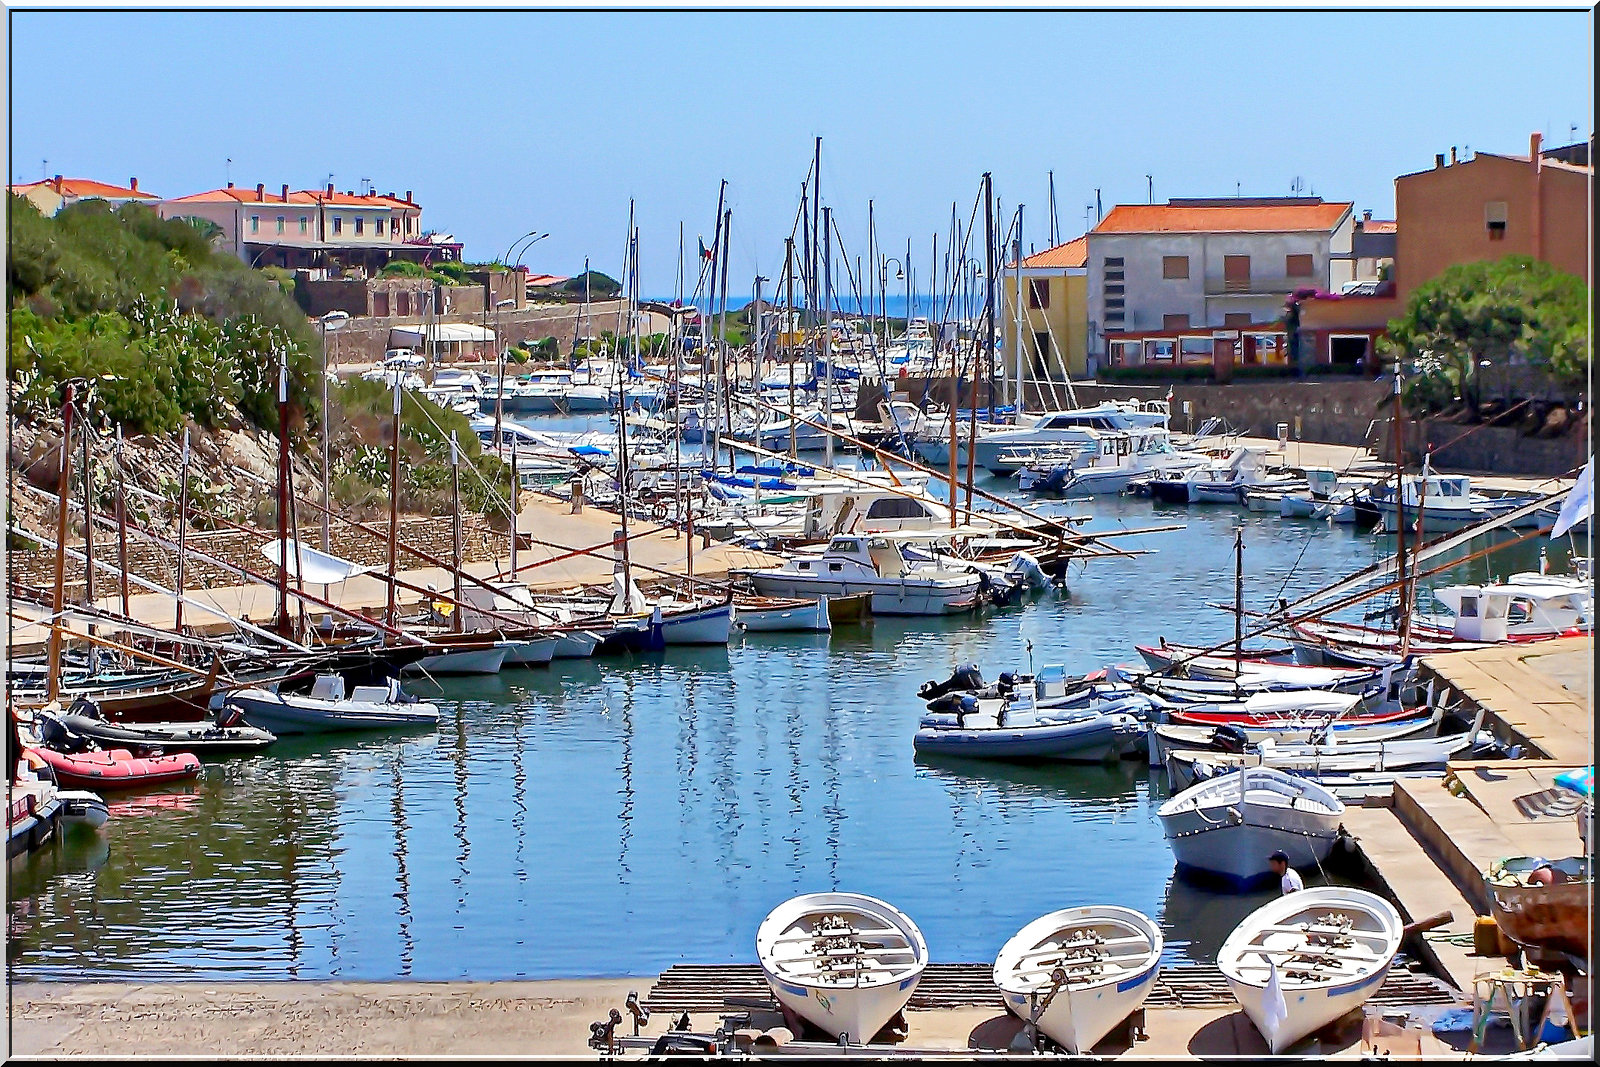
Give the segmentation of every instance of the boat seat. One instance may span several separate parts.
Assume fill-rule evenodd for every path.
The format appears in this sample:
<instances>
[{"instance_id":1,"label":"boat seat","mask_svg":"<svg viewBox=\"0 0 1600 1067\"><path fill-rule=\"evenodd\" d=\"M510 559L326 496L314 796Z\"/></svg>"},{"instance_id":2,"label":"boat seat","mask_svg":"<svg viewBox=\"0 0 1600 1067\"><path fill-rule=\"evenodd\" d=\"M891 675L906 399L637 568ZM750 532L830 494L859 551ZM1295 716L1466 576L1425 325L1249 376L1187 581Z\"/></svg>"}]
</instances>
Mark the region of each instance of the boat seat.
<instances>
[{"instance_id":1,"label":"boat seat","mask_svg":"<svg viewBox=\"0 0 1600 1067\"><path fill-rule=\"evenodd\" d=\"M335 674L322 674L317 676L309 695L315 699L330 701L338 701L345 699L345 684L342 676Z\"/></svg>"}]
</instances>

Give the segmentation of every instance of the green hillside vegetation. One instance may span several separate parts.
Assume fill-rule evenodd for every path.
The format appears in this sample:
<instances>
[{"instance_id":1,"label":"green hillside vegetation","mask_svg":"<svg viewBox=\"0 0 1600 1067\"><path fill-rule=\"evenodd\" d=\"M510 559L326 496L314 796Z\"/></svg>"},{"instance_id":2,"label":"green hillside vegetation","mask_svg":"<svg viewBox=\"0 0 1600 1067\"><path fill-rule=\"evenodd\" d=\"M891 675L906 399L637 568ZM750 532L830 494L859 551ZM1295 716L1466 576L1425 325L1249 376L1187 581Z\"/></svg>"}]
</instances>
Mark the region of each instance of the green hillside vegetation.
<instances>
[{"instance_id":1,"label":"green hillside vegetation","mask_svg":"<svg viewBox=\"0 0 1600 1067\"><path fill-rule=\"evenodd\" d=\"M25 199L12 195L7 286L11 312L8 347L13 400L18 416L37 419L56 409L63 382L81 378L91 385L90 413L104 424L121 424L129 433L173 433L188 419L208 428L224 424L232 407L251 424L275 429L278 365L286 354L289 368L291 409L297 421L316 421L316 336L276 279L250 269L233 256L213 250L204 232L187 222L161 219L151 208L130 204L114 210L103 200L81 201L46 219Z\"/></svg>"}]
</instances>

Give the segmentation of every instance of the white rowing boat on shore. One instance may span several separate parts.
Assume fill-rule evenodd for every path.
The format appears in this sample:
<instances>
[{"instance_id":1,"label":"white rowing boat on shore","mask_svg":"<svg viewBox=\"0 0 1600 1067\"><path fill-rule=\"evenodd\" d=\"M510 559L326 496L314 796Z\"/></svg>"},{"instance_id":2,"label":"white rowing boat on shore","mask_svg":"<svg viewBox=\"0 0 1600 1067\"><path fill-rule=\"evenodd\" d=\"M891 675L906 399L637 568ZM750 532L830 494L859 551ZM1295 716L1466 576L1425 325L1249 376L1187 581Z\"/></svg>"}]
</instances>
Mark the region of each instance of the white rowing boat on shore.
<instances>
[{"instance_id":1,"label":"white rowing boat on shore","mask_svg":"<svg viewBox=\"0 0 1600 1067\"><path fill-rule=\"evenodd\" d=\"M1087 1053L1117 1025L1142 1006L1153 987L1165 941L1156 924L1140 912L1114 905L1093 905L1052 912L1026 925L1001 948L994 964L994 981L1002 992L1008 1009L1074 1055Z\"/></svg>"},{"instance_id":2,"label":"white rowing boat on shore","mask_svg":"<svg viewBox=\"0 0 1600 1067\"><path fill-rule=\"evenodd\" d=\"M788 900L770 912L757 931L756 948L766 979L780 1002L806 1020L845 1043L858 1045L868 1043L908 1002L929 960L925 938L910 918L886 902L860 894L831 892L801 895Z\"/></svg>"},{"instance_id":3,"label":"white rowing boat on shore","mask_svg":"<svg viewBox=\"0 0 1600 1067\"><path fill-rule=\"evenodd\" d=\"M1320 1028L1363 1005L1380 987L1402 939L1403 922L1389 901L1363 890L1332 886L1305 890L1276 898L1247 916L1222 944L1217 962L1240 1006L1262 1034L1273 1053L1279 1053Z\"/></svg>"}]
</instances>

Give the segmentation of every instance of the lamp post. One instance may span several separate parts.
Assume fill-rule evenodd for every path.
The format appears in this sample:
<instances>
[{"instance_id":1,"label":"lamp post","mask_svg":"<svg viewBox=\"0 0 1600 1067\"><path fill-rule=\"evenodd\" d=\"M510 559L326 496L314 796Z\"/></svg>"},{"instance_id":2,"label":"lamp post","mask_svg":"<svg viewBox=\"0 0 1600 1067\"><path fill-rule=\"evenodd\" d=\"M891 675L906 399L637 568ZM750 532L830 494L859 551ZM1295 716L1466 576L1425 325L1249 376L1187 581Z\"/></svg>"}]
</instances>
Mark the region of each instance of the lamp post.
<instances>
[{"instance_id":1,"label":"lamp post","mask_svg":"<svg viewBox=\"0 0 1600 1067\"><path fill-rule=\"evenodd\" d=\"M908 329L910 314L910 286L903 261L896 257L881 257L880 266L880 298L883 304L883 314L884 344L886 349L889 342L889 333L886 290L888 278L888 265L893 262L896 266L896 279L907 279L906 320Z\"/></svg>"},{"instance_id":2,"label":"lamp post","mask_svg":"<svg viewBox=\"0 0 1600 1067\"><path fill-rule=\"evenodd\" d=\"M331 553L329 523L330 497L330 456L328 427L329 403L327 355L327 334L343 327L349 318L348 312L335 310L322 315L319 321L321 336L321 420L322 499L321 534L321 548L324 553ZM324 599L327 591L325 586Z\"/></svg>"},{"instance_id":3,"label":"lamp post","mask_svg":"<svg viewBox=\"0 0 1600 1067\"><path fill-rule=\"evenodd\" d=\"M505 348L500 344L499 325L499 312L504 307L514 305L516 300L506 299L495 302L495 344L497 353L498 375L495 409L495 424L494 439L496 450L500 447L503 416L503 391L505 363Z\"/></svg>"}]
</instances>

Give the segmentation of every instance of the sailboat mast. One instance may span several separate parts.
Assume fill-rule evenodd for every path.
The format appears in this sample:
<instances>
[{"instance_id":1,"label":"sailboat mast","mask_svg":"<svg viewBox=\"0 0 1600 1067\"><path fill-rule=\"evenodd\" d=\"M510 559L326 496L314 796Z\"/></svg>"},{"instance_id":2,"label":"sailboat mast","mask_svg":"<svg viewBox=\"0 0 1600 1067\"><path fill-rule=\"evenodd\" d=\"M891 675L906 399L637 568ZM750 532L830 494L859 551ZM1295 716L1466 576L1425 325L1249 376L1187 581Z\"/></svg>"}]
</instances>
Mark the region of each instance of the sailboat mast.
<instances>
[{"instance_id":1,"label":"sailboat mast","mask_svg":"<svg viewBox=\"0 0 1600 1067\"><path fill-rule=\"evenodd\" d=\"M1410 577L1408 573L1404 495L1404 470L1403 443L1404 429L1401 390L1401 367L1397 356L1393 384L1393 445L1396 474L1396 488L1395 493L1397 549L1396 562L1399 585L1398 625L1399 647L1403 656L1409 641L1410 621Z\"/></svg>"},{"instance_id":2,"label":"sailboat mast","mask_svg":"<svg viewBox=\"0 0 1600 1067\"><path fill-rule=\"evenodd\" d=\"M401 380L397 374L392 383L392 435L390 465L389 524L386 558L388 583L386 611L386 625L393 630L395 626L397 607L397 585L395 579L397 575L398 523L398 499L401 474L399 457L400 449L400 417L402 405Z\"/></svg>"},{"instance_id":3,"label":"sailboat mast","mask_svg":"<svg viewBox=\"0 0 1600 1067\"><path fill-rule=\"evenodd\" d=\"M122 430L119 423L116 432L115 454L117 478L118 563L120 574L120 589L122 608L122 614L127 618L130 614L129 584L127 570L127 537L125 473L123 461Z\"/></svg>"},{"instance_id":4,"label":"sailboat mast","mask_svg":"<svg viewBox=\"0 0 1600 1067\"><path fill-rule=\"evenodd\" d=\"M795 324L794 303L794 265L795 257L794 238L785 239L785 262L784 275L786 288L784 324L785 356L788 365L789 457L791 461L797 459L797 419L795 391L796 387L793 342Z\"/></svg>"},{"instance_id":5,"label":"sailboat mast","mask_svg":"<svg viewBox=\"0 0 1600 1067\"><path fill-rule=\"evenodd\" d=\"M450 442L451 487L452 495L452 571L454 604L452 609L453 632L462 633L463 625L461 605L463 596L462 579L462 523L460 510L459 449L455 431L451 431Z\"/></svg>"},{"instance_id":6,"label":"sailboat mast","mask_svg":"<svg viewBox=\"0 0 1600 1067\"><path fill-rule=\"evenodd\" d=\"M174 632L182 634L183 597L185 584L186 537L191 452L190 431L186 428L184 432L180 468L180 495L178 521L178 548L174 592Z\"/></svg>"},{"instance_id":7,"label":"sailboat mast","mask_svg":"<svg viewBox=\"0 0 1600 1067\"><path fill-rule=\"evenodd\" d=\"M288 637L291 630L288 609L289 513L289 474L290 462L289 439L287 351L281 355L278 396L279 420L279 464L278 477L279 495L277 513L279 548L278 588L276 630L281 636ZM184 517L180 512L180 524Z\"/></svg>"},{"instance_id":8,"label":"sailboat mast","mask_svg":"<svg viewBox=\"0 0 1600 1067\"><path fill-rule=\"evenodd\" d=\"M50 634L47 647L46 702L54 702L59 694L62 635L60 619L64 604L65 558L70 506L71 444L72 415L76 391L75 384L68 382L63 390L61 454L59 473L59 495L56 536L56 551Z\"/></svg>"},{"instance_id":9,"label":"sailboat mast","mask_svg":"<svg viewBox=\"0 0 1600 1067\"><path fill-rule=\"evenodd\" d=\"M1015 362L1015 389L1013 400L1019 418L1025 409L1025 398L1023 381L1024 343L1023 337L1024 321L1022 250L1023 205L1018 204L1017 225L1014 247L1015 279L1014 291L1015 303L1015 328L1014 332L1015 348L1013 355Z\"/></svg>"},{"instance_id":10,"label":"sailboat mast","mask_svg":"<svg viewBox=\"0 0 1600 1067\"><path fill-rule=\"evenodd\" d=\"M618 378L619 400L619 441L617 477L620 524L620 548L623 573L623 601L625 610L631 609L631 562L629 557L628 508L627 494L629 477L627 445L627 402L626 391L627 377L625 373ZM626 301L631 311L632 305L636 249L634 201L630 200L624 276Z\"/></svg>"},{"instance_id":11,"label":"sailboat mast","mask_svg":"<svg viewBox=\"0 0 1600 1067\"><path fill-rule=\"evenodd\" d=\"M833 371L831 328L832 319L831 246L831 208L823 208L822 250L822 267L824 280L822 294L823 311L822 344L825 378L818 391L822 401L820 418L824 426L825 466L832 468L834 460L832 425Z\"/></svg>"},{"instance_id":12,"label":"sailboat mast","mask_svg":"<svg viewBox=\"0 0 1600 1067\"><path fill-rule=\"evenodd\" d=\"M518 571L518 526L521 490L519 465L520 451L520 439L514 439L513 444L511 462L511 487L510 510L511 525L510 556L510 574L514 578Z\"/></svg>"},{"instance_id":13,"label":"sailboat mast","mask_svg":"<svg viewBox=\"0 0 1600 1067\"><path fill-rule=\"evenodd\" d=\"M1243 552L1242 533L1243 527L1242 522L1235 530L1235 633L1234 644L1235 676L1237 680L1242 659L1243 621L1243 570L1242 566Z\"/></svg>"},{"instance_id":14,"label":"sailboat mast","mask_svg":"<svg viewBox=\"0 0 1600 1067\"><path fill-rule=\"evenodd\" d=\"M92 511L94 506L93 473L91 462L90 441L91 429L86 419L81 428L83 454L82 473L84 488L85 540L84 555L84 604L91 608L95 608L94 581L94 523L92 519ZM90 635L97 633L95 624L90 621L87 628Z\"/></svg>"}]
</instances>

